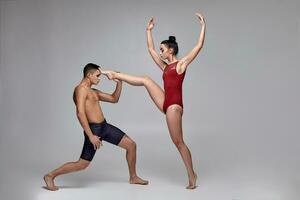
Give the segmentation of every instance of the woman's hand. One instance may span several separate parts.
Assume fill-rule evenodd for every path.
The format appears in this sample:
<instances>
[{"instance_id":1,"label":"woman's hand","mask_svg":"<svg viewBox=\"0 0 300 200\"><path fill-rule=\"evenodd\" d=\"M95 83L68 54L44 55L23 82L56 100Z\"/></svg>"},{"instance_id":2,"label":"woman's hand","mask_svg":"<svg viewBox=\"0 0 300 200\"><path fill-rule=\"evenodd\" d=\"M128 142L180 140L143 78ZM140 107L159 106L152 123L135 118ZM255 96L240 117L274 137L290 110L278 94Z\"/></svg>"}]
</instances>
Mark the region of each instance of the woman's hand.
<instances>
[{"instance_id":1,"label":"woman's hand","mask_svg":"<svg viewBox=\"0 0 300 200\"><path fill-rule=\"evenodd\" d=\"M205 24L204 16L200 13L196 13L196 15L199 19L201 24Z\"/></svg>"},{"instance_id":2,"label":"woman's hand","mask_svg":"<svg viewBox=\"0 0 300 200\"><path fill-rule=\"evenodd\" d=\"M147 28L146 29L151 31L154 27L154 19L152 16L147 25Z\"/></svg>"}]
</instances>

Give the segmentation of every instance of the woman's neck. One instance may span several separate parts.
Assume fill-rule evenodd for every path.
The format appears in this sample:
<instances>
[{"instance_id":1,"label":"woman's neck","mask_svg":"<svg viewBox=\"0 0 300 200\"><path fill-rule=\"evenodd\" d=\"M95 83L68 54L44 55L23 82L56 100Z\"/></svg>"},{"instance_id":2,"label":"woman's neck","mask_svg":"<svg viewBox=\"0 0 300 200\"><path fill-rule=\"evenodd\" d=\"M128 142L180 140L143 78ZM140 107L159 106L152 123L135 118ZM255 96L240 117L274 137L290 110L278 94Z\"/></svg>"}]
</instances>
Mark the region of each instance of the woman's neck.
<instances>
[{"instance_id":1,"label":"woman's neck","mask_svg":"<svg viewBox=\"0 0 300 200\"><path fill-rule=\"evenodd\" d=\"M176 56L174 55L170 56L167 60L168 60L168 64L170 64L174 63L178 61Z\"/></svg>"}]
</instances>

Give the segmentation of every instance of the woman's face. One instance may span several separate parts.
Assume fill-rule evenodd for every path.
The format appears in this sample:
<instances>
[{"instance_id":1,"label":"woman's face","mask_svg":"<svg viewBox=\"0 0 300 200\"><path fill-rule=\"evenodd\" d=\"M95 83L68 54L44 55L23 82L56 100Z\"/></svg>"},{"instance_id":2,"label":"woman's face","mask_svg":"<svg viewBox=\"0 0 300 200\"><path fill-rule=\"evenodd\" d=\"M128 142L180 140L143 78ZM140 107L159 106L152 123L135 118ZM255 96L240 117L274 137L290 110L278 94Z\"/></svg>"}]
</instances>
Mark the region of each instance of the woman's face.
<instances>
[{"instance_id":1,"label":"woman's face","mask_svg":"<svg viewBox=\"0 0 300 200\"><path fill-rule=\"evenodd\" d=\"M164 44L160 44L160 57L164 60L168 58L171 52L169 48Z\"/></svg>"}]
</instances>

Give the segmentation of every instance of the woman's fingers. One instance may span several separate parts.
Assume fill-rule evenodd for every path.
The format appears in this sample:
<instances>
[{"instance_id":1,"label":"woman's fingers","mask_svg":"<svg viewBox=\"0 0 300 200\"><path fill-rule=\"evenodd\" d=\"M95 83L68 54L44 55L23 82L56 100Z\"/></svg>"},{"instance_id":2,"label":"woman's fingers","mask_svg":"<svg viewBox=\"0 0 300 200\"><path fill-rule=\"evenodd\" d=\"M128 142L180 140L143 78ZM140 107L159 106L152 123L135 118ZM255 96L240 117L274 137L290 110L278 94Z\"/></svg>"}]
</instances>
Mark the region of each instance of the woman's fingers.
<instances>
[{"instance_id":1,"label":"woman's fingers","mask_svg":"<svg viewBox=\"0 0 300 200\"><path fill-rule=\"evenodd\" d=\"M154 25L154 18L152 16L149 21L147 26L148 28L152 28Z\"/></svg>"},{"instance_id":2,"label":"woman's fingers","mask_svg":"<svg viewBox=\"0 0 300 200\"><path fill-rule=\"evenodd\" d=\"M200 13L196 13L196 14L199 18L202 22L204 18L202 14Z\"/></svg>"},{"instance_id":3,"label":"woman's fingers","mask_svg":"<svg viewBox=\"0 0 300 200\"><path fill-rule=\"evenodd\" d=\"M155 18L151 17L150 21L153 25L154 23L154 19Z\"/></svg>"}]
</instances>

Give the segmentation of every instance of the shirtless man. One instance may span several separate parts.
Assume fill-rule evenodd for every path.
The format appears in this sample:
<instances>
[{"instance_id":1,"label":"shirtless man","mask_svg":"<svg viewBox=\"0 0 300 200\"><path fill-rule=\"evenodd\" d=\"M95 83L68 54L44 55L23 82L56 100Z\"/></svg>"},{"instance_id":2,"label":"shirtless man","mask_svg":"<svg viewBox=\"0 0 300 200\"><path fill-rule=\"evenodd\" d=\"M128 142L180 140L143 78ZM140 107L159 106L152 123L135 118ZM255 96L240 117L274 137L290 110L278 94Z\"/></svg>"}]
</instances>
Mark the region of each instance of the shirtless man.
<instances>
[{"instance_id":1,"label":"shirtless man","mask_svg":"<svg viewBox=\"0 0 300 200\"><path fill-rule=\"evenodd\" d=\"M44 176L44 180L46 184L46 189L53 191L58 190L58 187L54 183L55 178L60 175L85 169L88 167L96 152L102 145L102 140L106 141L125 149L126 151L126 155L129 171L129 184L136 184L147 185L148 181L139 178L136 173L136 143L118 128L106 122L98 101L102 101L114 103L117 103L119 99L122 87L122 82L118 80L114 80L117 84L115 90L111 95L90 87L93 85L97 85L100 80L101 71L97 65L90 63L85 66L83 71L84 75L83 79L75 89L73 94L73 98L76 108L77 117L84 131L84 135L85 139L81 155L79 161L65 163L65 164Z\"/></svg>"}]
</instances>

